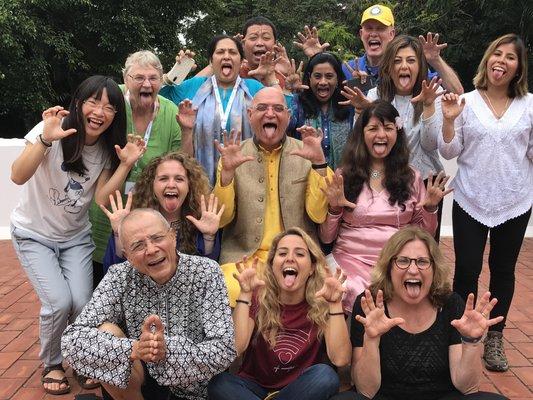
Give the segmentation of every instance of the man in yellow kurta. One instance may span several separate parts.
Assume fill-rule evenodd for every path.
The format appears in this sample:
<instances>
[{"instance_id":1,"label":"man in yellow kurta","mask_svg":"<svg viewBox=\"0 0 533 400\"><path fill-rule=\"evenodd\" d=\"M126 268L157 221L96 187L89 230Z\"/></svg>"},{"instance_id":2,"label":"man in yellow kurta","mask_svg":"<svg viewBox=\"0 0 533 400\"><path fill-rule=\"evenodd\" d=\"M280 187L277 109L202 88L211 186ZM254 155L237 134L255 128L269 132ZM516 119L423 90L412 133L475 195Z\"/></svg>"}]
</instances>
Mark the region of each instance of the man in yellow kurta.
<instances>
[{"instance_id":1,"label":"man in yellow kurta","mask_svg":"<svg viewBox=\"0 0 533 400\"><path fill-rule=\"evenodd\" d=\"M240 289L238 283L232 276L237 271L235 264L247 256L250 263L255 256L264 264L274 237L280 232L297 225L316 239L315 223L322 223L325 219L328 205L326 197L320 188L325 188L325 177L333 172L328 168L321 146L322 134L311 127L300 127L302 141L285 136L290 116L282 92L275 88L264 88L256 94L248 114L254 137L241 143L236 132L224 137L224 145L215 144L221 155L214 192L225 207L219 226L224 227L220 260L230 299L230 304L233 308Z\"/></svg>"}]
</instances>

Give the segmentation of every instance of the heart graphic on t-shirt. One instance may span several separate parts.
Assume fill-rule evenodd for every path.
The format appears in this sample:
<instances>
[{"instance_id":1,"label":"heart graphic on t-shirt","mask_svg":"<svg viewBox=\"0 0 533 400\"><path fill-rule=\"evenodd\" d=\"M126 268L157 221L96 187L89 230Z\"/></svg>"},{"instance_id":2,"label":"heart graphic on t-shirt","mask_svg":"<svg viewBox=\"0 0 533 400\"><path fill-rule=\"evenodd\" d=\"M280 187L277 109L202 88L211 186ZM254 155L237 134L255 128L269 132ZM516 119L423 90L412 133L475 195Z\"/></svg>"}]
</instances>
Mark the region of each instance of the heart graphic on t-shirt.
<instances>
[{"instance_id":1,"label":"heart graphic on t-shirt","mask_svg":"<svg viewBox=\"0 0 533 400\"><path fill-rule=\"evenodd\" d=\"M292 361L293 354L290 353L292 352L286 351L278 351L277 354L279 359L281 363L286 364L287 364Z\"/></svg>"}]
</instances>

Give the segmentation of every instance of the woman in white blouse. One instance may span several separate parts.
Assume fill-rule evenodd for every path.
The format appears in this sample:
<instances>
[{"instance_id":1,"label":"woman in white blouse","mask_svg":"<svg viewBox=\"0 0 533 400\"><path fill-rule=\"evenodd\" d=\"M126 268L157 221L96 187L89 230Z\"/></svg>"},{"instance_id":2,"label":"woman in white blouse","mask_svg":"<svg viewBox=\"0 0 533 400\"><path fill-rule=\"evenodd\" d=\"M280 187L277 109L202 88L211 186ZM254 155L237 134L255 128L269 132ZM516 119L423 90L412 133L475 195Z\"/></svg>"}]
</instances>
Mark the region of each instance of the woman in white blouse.
<instances>
[{"instance_id":1,"label":"woman in white blouse","mask_svg":"<svg viewBox=\"0 0 533 400\"><path fill-rule=\"evenodd\" d=\"M473 82L476 89L460 98L454 94L447 94L442 98L443 134L439 141L439 149L442 156L447 159L457 157L458 172L451 185L454 189L453 220L454 245L456 258L454 284L454 291L466 298L469 292L476 293L487 236L490 230L490 250L489 259L490 279L489 292L499 300L492 313L506 317L513 297L515 279L514 272L517 259L531 212L533 197L533 95L527 92L527 52L522 40L516 34L507 34L493 41L485 52ZM505 325L505 319L500 323L492 326L485 341L484 358L487 369L498 371L508 370L508 363L504 352L502 332Z\"/></svg>"}]
</instances>

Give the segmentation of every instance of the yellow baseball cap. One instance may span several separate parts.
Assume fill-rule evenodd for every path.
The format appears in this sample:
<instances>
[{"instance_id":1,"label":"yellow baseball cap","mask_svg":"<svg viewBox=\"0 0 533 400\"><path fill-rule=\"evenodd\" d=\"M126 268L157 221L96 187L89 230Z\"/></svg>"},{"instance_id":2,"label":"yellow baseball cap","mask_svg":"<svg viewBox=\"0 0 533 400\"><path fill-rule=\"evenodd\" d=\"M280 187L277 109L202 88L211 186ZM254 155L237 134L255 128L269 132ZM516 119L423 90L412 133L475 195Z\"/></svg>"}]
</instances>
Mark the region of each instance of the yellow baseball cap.
<instances>
[{"instance_id":1,"label":"yellow baseball cap","mask_svg":"<svg viewBox=\"0 0 533 400\"><path fill-rule=\"evenodd\" d=\"M377 4L367 8L362 14L361 25L366 21L370 19L376 20L386 26L394 26L394 18L392 12L390 8L383 5Z\"/></svg>"}]
</instances>

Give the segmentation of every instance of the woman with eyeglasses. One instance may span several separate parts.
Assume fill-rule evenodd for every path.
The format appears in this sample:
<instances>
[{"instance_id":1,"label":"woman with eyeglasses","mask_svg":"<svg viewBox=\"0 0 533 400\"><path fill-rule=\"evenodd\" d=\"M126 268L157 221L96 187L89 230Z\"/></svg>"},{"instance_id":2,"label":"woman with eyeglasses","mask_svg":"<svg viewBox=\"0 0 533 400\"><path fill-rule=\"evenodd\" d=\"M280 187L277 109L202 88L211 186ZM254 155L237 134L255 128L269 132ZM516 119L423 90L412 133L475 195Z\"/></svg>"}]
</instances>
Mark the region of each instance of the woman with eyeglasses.
<instances>
[{"instance_id":1,"label":"woman with eyeglasses","mask_svg":"<svg viewBox=\"0 0 533 400\"><path fill-rule=\"evenodd\" d=\"M219 156L213 143L215 139L222 141L223 130L229 132L233 129L241 132L242 140L253 137L248 118L247 109L252 105L252 99L259 90L264 87L258 80L249 78L240 78L239 73L244 56L242 43L233 37L226 35L217 35L209 43L207 49L207 55L214 74L210 77L196 76L179 83L174 81L169 76L165 81L166 85L161 88L161 94L180 106L180 112L190 118L180 121L183 131L191 132L188 136L194 144L194 156L206 170L211 185L215 185L216 167ZM279 83L276 77L270 54L262 55L262 61L260 66L254 73L266 70L267 74L263 80L273 86ZM187 57L183 56L180 62L184 63ZM267 63L272 68L267 68Z\"/></svg>"},{"instance_id":2,"label":"woman with eyeglasses","mask_svg":"<svg viewBox=\"0 0 533 400\"><path fill-rule=\"evenodd\" d=\"M116 198L110 197L111 211L102 206L102 210L108 217L112 227L113 233L110 237L104 259L104 273L113 264L124 262L122 243L118 236L120 222L132 209L141 208L151 208L160 212L170 224L171 228L175 231L177 248L182 253L205 256L217 260L220 252L220 234L217 235L220 219L225 206L218 207L218 200L213 194L209 195L210 188L205 172L195 159L182 152L173 152L153 158L143 170L136 183L133 192L129 192L125 205L119 192L116 193Z\"/></svg>"},{"instance_id":3,"label":"woman with eyeglasses","mask_svg":"<svg viewBox=\"0 0 533 400\"><path fill-rule=\"evenodd\" d=\"M81 83L74 93L68 110L58 106L50 108L43 112L43 121L33 128L25 137L27 144L21 155L12 164L11 180L17 184L24 185L20 202L11 214L11 231L14 247L21 263L41 301L40 322L40 357L44 365L41 381L46 392L52 394L64 394L71 390L63 368L60 347L61 336L69 321L73 322L92 295L92 254L94 249L88 212L93 196L98 203L107 204L110 194L121 187L131 169L145 151L144 140L135 138L126 143L126 115L123 95L117 84L110 78L102 76L92 76ZM94 388L99 384L80 377L79 382L84 388Z\"/></svg>"},{"instance_id":4,"label":"woman with eyeglasses","mask_svg":"<svg viewBox=\"0 0 533 400\"><path fill-rule=\"evenodd\" d=\"M347 277L347 292L343 301L345 313L350 313L356 296L369 286L372 269L381 249L390 236L403 227L412 224L418 225L433 233L437 222L437 205L450 190L445 189L446 178L442 172L433 180L429 180L426 189L419 173L409 165L409 154L406 134L402 126L397 123L399 113L389 101L377 100L366 108L357 119L354 130L346 145L340 168L328 183L327 193L329 204L329 208L326 220L320 227L319 234L322 241L327 244L335 241L331 255L331 261L339 265Z\"/></svg>"},{"instance_id":5,"label":"woman with eyeglasses","mask_svg":"<svg viewBox=\"0 0 533 400\"><path fill-rule=\"evenodd\" d=\"M180 127L176 119L178 110L175 104L163 97L158 95L162 82L163 68L160 61L156 55L149 51L144 50L136 52L128 56L123 71L124 85L120 85L125 95L127 132L142 137L146 144L146 151L142 158L135 164L127 178L124 186L121 190L124 196L131 191L141 172L151 159L162 154L180 149L191 154L192 148L188 148L182 146ZM111 229L108 219L100 210L99 205L95 201L90 210L90 217L93 228L93 237L96 247L93 257L94 271L95 275L94 286L96 286L103 275L103 259Z\"/></svg>"},{"instance_id":6,"label":"woman with eyeglasses","mask_svg":"<svg viewBox=\"0 0 533 400\"><path fill-rule=\"evenodd\" d=\"M502 400L506 397L494 393L480 392L479 387L482 374L481 356L483 347L482 340L490 327L502 321L502 316L490 318L490 314L497 302L496 298L490 299L489 291L478 298L475 305L473 293L468 296L466 304L458 294L452 292L449 279L450 269L446 264L437 243L428 232L418 227L410 226L395 233L385 245L375 266L370 287L356 299L352 314L356 317L351 330L351 338L353 349L351 371L357 392L344 392L331 400Z\"/></svg>"}]
</instances>

